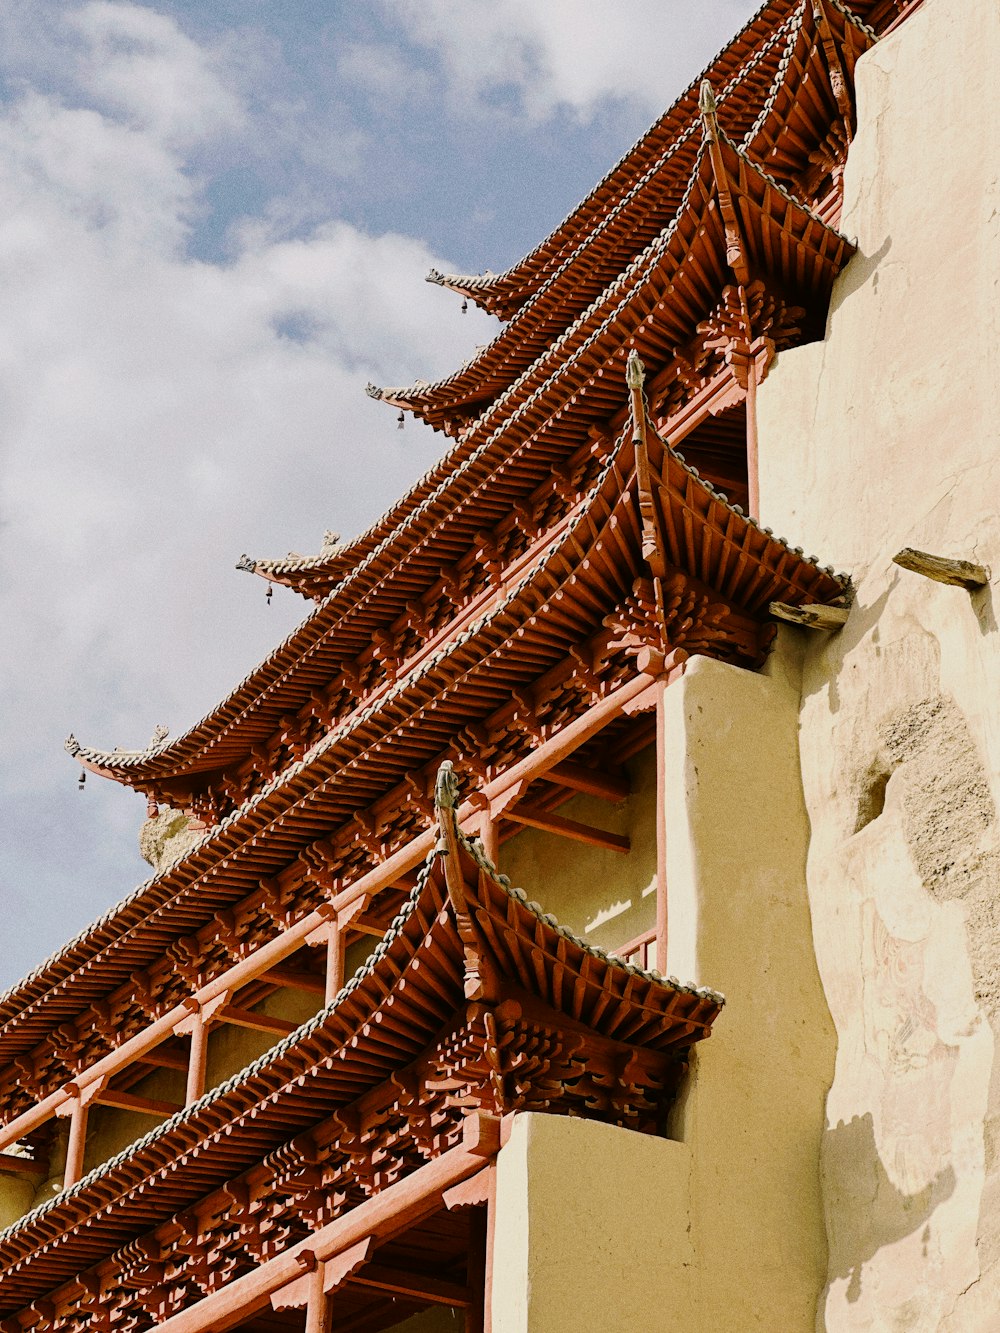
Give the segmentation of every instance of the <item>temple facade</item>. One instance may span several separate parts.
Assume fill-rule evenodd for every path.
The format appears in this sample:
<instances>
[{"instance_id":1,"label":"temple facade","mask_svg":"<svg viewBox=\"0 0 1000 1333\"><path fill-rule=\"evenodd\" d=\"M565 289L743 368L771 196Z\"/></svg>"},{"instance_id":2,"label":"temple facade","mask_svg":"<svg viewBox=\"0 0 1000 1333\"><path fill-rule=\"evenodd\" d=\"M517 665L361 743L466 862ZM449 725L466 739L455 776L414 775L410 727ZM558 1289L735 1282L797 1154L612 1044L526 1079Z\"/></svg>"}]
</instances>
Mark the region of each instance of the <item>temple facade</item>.
<instances>
[{"instance_id":1,"label":"temple facade","mask_svg":"<svg viewBox=\"0 0 1000 1333\"><path fill-rule=\"evenodd\" d=\"M311 603L302 625L195 727L137 753L66 743L83 770L145 795L152 878L0 999L0 1330L5 1333L219 1332L567 1333L571 1330L996 1330L1000 1305L1000 912L1000 649L990 576L1000 565L1000 9L989 0L770 0L553 234L505 274L428 276L500 317L501 332L447 380L367 391L448 437L441 461L370 530L352 541L328 533L315 557L239 562Z\"/></svg>"}]
</instances>

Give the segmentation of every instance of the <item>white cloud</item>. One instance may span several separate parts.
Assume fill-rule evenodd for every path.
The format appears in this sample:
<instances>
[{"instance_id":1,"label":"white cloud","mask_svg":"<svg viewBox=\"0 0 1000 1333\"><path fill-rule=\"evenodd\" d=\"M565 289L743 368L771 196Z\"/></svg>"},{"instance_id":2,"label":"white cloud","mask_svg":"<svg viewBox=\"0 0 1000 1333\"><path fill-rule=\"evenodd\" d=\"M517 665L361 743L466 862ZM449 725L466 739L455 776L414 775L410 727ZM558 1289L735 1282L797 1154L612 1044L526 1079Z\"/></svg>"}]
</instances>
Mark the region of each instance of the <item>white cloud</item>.
<instances>
[{"instance_id":1,"label":"white cloud","mask_svg":"<svg viewBox=\"0 0 1000 1333\"><path fill-rule=\"evenodd\" d=\"M437 55L447 72L455 96L473 106L501 92L512 92L525 116L539 121L560 108L588 120L608 98L646 104L654 115L701 69L757 6L752 0L619 0L615 3L581 4L576 0L401 0L382 0L382 4L413 40Z\"/></svg>"},{"instance_id":2,"label":"white cloud","mask_svg":"<svg viewBox=\"0 0 1000 1333\"><path fill-rule=\"evenodd\" d=\"M142 871L127 856L143 810L137 799L93 780L75 806L65 797L77 775L60 748L70 728L89 744L142 746L159 720L179 731L218 701L308 609L283 589L267 610L262 583L232 569L239 553L280 554L287 545L316 550L325 527L352 533L388 505L439 453L444 441L411 424L398 433L392 414L363 395L366 379L392 383L448 372L491 333L492 321L471 311L463 320L454 297L422 282L427 268L447 262L418 241L330 222L290 241L261 225L243 227L226 264L192 260L184 247L200 198L180 145L208 134L226 134L241 113L194 46L169 19L137 7L99 3L72 12L67 49L78 51L92 90L90 102L27 90L0 113L0 531L4 761L0 784L8 812L6 882L1 886L10 942L4 964L8 981L130 888Z\"/></svg>"},{"instance_id":3,"label":"white cloud","mask_svg":"<svg viewBox=\"0 0 1000 1333\"><path fill-rule=\"evenodd\" d=\"M91 0L80 8L67 12L67 22L84 40L77 71L81 87L103 108L128 118L131 124L154 133L159 140L179 146L191 144L243 123L243 108L208 52L184 34L170 17L141 6L109 0Z\"/></svg>"}]
</instances>

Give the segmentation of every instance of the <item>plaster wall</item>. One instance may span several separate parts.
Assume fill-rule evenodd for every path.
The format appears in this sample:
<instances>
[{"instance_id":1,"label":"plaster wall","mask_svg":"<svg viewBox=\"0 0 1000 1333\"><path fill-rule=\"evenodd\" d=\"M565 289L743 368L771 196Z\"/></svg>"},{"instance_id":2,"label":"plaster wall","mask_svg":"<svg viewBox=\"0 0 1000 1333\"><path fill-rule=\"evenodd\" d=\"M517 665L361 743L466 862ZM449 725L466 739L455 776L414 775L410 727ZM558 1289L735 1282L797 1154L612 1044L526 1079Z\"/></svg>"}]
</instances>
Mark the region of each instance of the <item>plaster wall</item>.
<instances>
[{"instance_id":1,"label":"plaster wall","mask_svg":"<svg viewBox=\"0 0 1000 1333\"><path fill-rule=\"evenodd\" d=\"M836 1039L812 950L812 928L804 883L809 831L803 799L798 758L799 655L793 638L782 635L766 674L755 674L701 657L692 660L685 675L666 692L667 866L670 891L669 972L723 991L727 1002L708 1040L694 1049L691 1069L670 1130L688 1149L689 1238L696 1258L691 1276L690 1315L673 1303L676 1322L702 1330L809 1330L828 1269L818 1166L825 1098L833 1073Z\"/></svg>"},{"instance_id":2,"label":"plaster wall","mask_svg":"<svg viewBox=\"0 0 1000 1333\"><path fill-rule=\"evenodd\" d=\"M993 0L926 0L922 8L860 61L857 88L859 128L846 168L843 231L858 238L859 251L837 283L825 342L783 353L759 394L762 520L853 574L857 596L846 628L831 637L797 630L804 650L800 734L803 789L812 831L807 871L817 962L837 1033L836 1070L827 1105L820 1174L830 1256L817 1327L830 1330L993 1330L1000 1307L1000 1080L994 1051L1000 1011L1000 656L995 609L996 584L973 594L898 569L891 557L904 546L977 561L1000 573L1000 144L1000 9Z\"/></svg>"},{"instance_id":3,"label":"plaster wall","mask_svg":"<svg viewBox=\"0 0 1000 1333\"><path fill-rule=\"evenodd\" d=\"M684 1145L585 1120L531 1113L516 1116L510 1138L499 1154L497 1168L496 1234L493 1253L492 1333L578 1333L582 1330L679 1327L670 1317L684 1311L692 1253L687 1224L688 1148Z\"/></svg>"}]
</instances>

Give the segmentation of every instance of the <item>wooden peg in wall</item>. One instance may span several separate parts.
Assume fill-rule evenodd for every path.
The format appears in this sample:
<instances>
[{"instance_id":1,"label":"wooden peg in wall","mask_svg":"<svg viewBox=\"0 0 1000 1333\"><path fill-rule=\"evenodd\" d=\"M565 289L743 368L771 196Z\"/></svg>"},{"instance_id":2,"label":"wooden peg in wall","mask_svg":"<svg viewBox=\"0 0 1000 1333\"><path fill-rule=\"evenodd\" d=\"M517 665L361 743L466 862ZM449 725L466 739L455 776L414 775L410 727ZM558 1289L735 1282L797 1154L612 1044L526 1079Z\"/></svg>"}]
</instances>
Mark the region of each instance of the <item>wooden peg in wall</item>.
<instances>
[{"instance_id":1,"label":"wooden peg in wall","mask_svg":"<svg viewBox=\"0 0 1000 1333\"><path fill-rule=\"evenodd\" d=\"M769 613L773 616L789 623L814 629L831 632L842 627L849 615L849 607L816 604L803 606L793 606L778 601L769 603Z\"/></svg>"},{"instance_id":2,"label":"wooden peg in wall","mask_svg":"<svg viewBox=\"0 0 1000 1333\"><path fill-rule=\"evenodd\" d=\"M984 566L968 561L937 556L912 548L906 547L893 557L893 562L902 568L911 571L938 582L963 587L970 591L983 586L989 581L989 570Z\"/></svg>"}]
</instances>

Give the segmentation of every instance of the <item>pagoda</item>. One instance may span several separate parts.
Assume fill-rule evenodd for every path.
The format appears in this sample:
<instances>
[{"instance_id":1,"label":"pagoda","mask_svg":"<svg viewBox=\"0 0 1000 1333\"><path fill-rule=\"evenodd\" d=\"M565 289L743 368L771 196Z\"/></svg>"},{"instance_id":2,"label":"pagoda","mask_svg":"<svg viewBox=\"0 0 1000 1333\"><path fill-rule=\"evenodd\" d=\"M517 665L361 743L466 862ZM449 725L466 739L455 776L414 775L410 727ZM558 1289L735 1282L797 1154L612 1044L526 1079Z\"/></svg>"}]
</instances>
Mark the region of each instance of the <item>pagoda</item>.
<instances>
[{"instance_id":1,"label":"pagoda","mask_svg":"<svg viewBox=\"0 0 1000 1333\"><path fill-rule=\"evenodd\" d=\"M726 1019L717 978L669 976L685 890L667 871L671 693L706 658L741 676L766 671L778 620L840 625L853 594L849 579L762 526L758 482L758 389L784 351L823 338L833 285L856 248L839 230L844 166L856 127L854 72L860 58L916 6L899 0L771 0L552 235L505 274L428 276L503 320L497 337L446 380L367 391L449 436L445 455L380 521L354 541L328 534L315 558L243 559L240 566L313 602L304 622L208 715L181 736L133 752L66 742L82 769L142 792L152 810L182 811L193 838L177 857L0 999L0 1328L4 1333L268 1330L514 1329L497 1246L518 1227L503 1165L527 1123L591 1122L626 1145L679 1139L678 1116Z\"/></svg>"}]
</instances>

